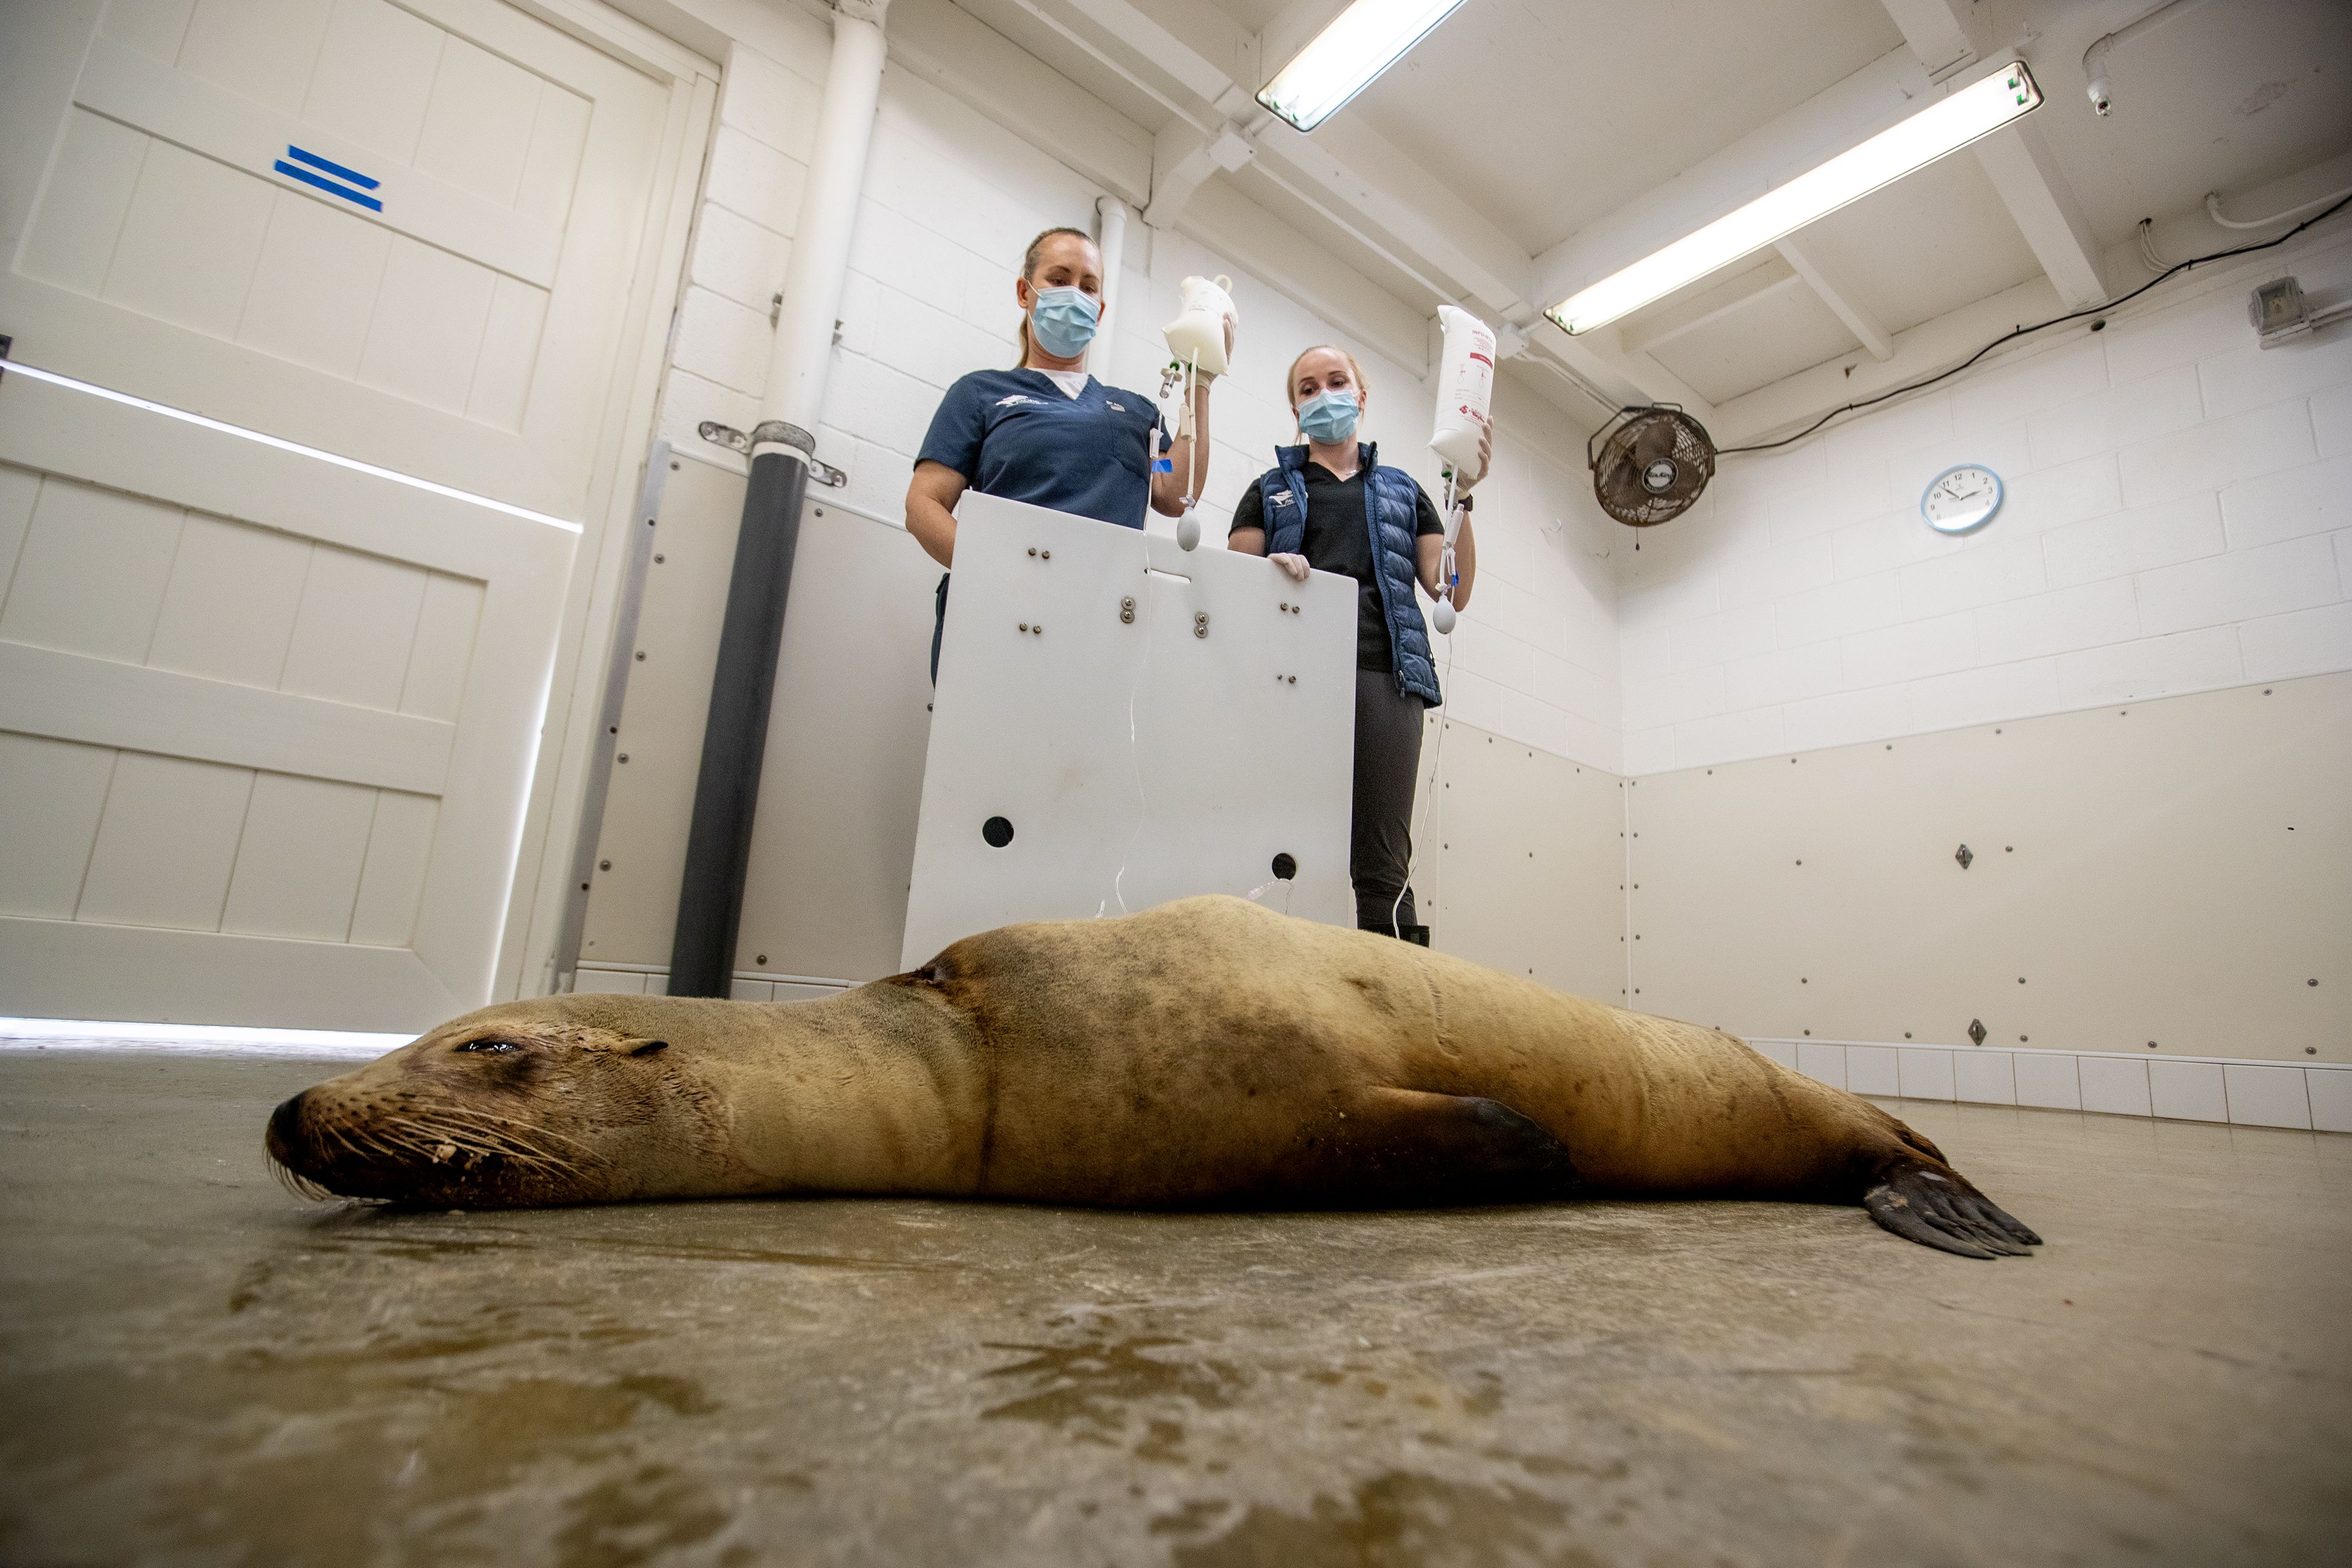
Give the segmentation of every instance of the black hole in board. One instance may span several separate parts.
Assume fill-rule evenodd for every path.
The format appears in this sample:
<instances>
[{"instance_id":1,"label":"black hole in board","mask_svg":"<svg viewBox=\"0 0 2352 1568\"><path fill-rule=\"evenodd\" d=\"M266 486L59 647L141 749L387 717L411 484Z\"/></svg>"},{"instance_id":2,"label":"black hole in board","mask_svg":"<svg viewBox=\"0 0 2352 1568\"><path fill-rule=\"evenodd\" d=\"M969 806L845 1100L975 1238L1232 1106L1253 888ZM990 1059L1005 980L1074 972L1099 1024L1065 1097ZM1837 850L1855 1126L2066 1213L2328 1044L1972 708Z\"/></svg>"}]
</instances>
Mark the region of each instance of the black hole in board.
<instances>
[{"instance_id":1,"label":"black hole in board","mask_svg":"<svg viewBox=\"0 0 2352 1568\"><path fill-rule=\"evenodd\" d=\"M986 820L982 830L983 838L991 847L1001 848L1008 845L1014 837L1014 829L1010 820L999 815Z\"/></svg>"},{"instance_id":2,"label":"black hole in board","mask_svg":"<svg viewBox=\"0 0 2352 1568\"><path fill-rule=\"evenodd\" d=\"M1285 880L1294 879L1297 872L1297 863L1293 856L1286 852L1280 852L1274 857L1271 863L1271 870L1276 879Z\"/></svg>"}]
</instances>

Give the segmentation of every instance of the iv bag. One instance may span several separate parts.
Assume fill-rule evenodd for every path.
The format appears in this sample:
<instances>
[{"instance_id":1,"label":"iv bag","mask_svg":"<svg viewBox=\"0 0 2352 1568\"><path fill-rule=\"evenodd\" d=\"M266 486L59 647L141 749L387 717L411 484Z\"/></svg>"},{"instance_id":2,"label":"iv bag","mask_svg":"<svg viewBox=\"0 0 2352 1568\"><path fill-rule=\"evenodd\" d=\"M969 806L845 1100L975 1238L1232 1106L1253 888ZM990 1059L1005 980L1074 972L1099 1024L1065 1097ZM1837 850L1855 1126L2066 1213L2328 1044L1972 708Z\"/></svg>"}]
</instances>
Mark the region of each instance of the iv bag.
<instances>
[{"instance_id":1,"label":"iv bag","mask_svg":"<svg viewBox=\"0 0 2352 1568\"><path fill-rule=\"evenodd\" d=\"M1436 380L1435 420L1430 447L1460 472L1470 473L1477 463L1479 437L1489 426L1496 342L1495 332L1475 316L1449 304L1437 308L1444 339Z\"/></svg>"},{"instance_id":2,"label":"iv bag","mask_svg":"<svg viewBox=\"0 0 2352 1568\"><path fill-rule=\"evenodd\" d=\"M1228 368L1224 330L1226 321L1237 321L1237 312L1229 293L1231 278L1222 275L1213 279L1195 276L1181 280L1180 314L1162 330L1176 363L1191 366L1197 353L1198 369L1211 374L1224 374Z\"/></svg>"}]
</instances>

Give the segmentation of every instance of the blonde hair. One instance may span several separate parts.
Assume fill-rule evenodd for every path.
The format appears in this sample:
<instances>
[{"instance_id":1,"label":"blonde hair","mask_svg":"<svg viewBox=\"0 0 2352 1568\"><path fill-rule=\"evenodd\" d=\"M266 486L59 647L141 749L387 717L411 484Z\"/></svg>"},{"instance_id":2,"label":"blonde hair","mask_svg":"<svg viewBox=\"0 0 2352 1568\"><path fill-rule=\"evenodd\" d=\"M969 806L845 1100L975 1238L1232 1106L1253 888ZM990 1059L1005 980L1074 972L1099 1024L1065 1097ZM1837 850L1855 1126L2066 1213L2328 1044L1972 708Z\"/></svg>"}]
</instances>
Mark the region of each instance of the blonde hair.
<instances>
[{"instance_id":1,"label":"blonde hair","mask_svg":"<svg viewBox=\"0 0 2352 1568\"><path fill-rule=\"evenodd\" d=\"M1074 237L1097 248L1098 263L1100 258L1099 248L1093 236L1083 229L1066 226L1056 226L1040 232L1029 244L1024 252L1020 277L1025 280L1034 278L1040 264L1043 249L1047 241L1058 236ZM1024 311L1017 332L1020 358L1013 369L1024 367L1032 348L1028 314Z\"/></svg>"},{"instance_id":2,"label":"blonde hair","mask_svg":"<svg viewBox=\"0 0 2352 1568\"><path fill-rule=\"evenodd\" d=\"M1345 349L1334 344L1318 344L1304 350L1292 363L1286 375L1286 403L1296 412L1297 401L1295 388L1298 365L1309 355L1323 352L1337 353L1346 363L1360 405L1369 392L1368 384L1354 356Z\"/></svg>"}]
</instances>

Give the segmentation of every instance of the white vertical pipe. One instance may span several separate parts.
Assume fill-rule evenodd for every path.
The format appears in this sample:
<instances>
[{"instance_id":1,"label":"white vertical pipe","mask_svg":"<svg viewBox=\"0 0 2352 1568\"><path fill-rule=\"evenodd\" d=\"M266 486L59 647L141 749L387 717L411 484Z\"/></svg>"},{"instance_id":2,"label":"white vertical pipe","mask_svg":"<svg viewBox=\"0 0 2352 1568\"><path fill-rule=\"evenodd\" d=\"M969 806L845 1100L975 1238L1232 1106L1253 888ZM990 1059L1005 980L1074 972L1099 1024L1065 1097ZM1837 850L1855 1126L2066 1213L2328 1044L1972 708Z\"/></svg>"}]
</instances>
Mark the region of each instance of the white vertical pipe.
<instances>
[{"instance_id":1,"label":"white vertical pipe","mask_svg":"<svg viewBox=\"0 0 2352 1568\"><path fill-rule=\"evenodd\" d=\"M762 407L763 421L782 421L813 441L820 418L830 357L886 55L883 22L889 0L835 0L832 56L814 147L788 266Z\"/></svg>"},{"instance_id":2,"label":"white vertical pipe","mask_svg":"<svg viewBox=\"0 0 2352 1568\"><path fill-rule=\"evenodd\" d=\"M1108 381L1115 373L1116 340L1114 334L1115 317L1121 297L1123 256L1129 213L1125 203L1115 196L1103 195L1097 202L1097 242L1102 263L1104 300L1096 342L1101 345L1100 353L1090 356L1090 366L1098 380Z\"/></svg>"}]
</instances>

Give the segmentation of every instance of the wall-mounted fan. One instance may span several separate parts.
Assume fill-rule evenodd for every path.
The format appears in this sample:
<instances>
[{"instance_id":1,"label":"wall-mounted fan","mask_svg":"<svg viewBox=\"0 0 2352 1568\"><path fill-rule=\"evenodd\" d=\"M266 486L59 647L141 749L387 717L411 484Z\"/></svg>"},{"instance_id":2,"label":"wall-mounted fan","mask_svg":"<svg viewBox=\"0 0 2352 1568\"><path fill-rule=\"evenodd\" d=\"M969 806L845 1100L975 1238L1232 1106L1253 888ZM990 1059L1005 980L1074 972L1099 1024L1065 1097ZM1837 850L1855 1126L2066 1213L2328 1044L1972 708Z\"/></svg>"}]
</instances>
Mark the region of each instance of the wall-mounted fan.
<instances>
[{"instance_id":1,"label":"wall-mounted fan","mask_svg":"<svg viewBox=\"0 0 2352 1568\"><path fill-rule=\"evenodd\" d=\"M1623 408L1587 442L1598 502L1613 519L1635 528L1655 525L1680 515L1699 497L1715 471L1716 448L1700 422L1672 404Z\"/></svg>"}]
</instances>

